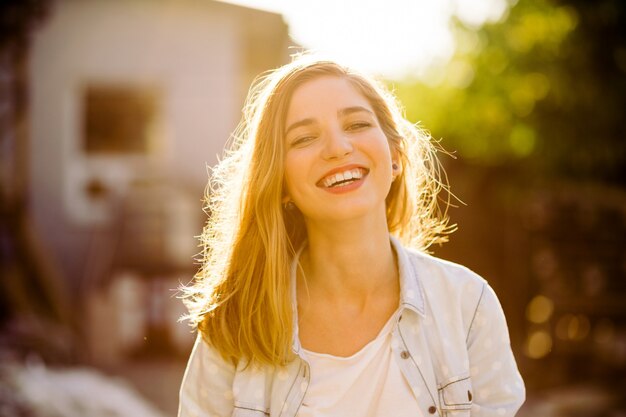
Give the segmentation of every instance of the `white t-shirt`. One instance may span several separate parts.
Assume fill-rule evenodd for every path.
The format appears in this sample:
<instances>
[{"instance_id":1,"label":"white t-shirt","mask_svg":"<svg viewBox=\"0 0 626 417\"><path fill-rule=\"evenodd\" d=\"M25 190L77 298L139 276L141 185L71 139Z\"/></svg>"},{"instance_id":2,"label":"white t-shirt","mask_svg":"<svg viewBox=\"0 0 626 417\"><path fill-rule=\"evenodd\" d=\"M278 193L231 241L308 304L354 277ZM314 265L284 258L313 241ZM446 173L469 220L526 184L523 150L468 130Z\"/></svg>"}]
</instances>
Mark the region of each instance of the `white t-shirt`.
<instances>
[{"instance_id":1,"label":"white t-shirt","mask_svg":"<svg viewBox=\"0 0 626 417\"><path fill-rule=\"evenodd\" d=\"M303 349L304 355L310 365L311 381L297 417L343 417L347 416L364 417L418 417L422 416L416 399L393 357L391 345L391 332L397 319L397 311L391 317L375 339L350 357L340 357L327 354L313 352Z\"/></svg>"}]
</instances>

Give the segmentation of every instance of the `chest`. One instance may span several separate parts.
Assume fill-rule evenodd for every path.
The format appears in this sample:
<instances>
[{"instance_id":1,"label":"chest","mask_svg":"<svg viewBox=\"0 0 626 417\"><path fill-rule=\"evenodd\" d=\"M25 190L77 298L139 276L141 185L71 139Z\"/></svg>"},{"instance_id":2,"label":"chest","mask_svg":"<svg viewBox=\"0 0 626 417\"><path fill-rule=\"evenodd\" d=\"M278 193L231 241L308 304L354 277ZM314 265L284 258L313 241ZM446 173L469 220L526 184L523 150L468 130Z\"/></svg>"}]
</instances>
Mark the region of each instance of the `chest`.
<instances>
[{"instance_id":1,"label":"chest","mask_svg":"<svg viewBox=\"0 0 626 417\"><path fill-rule=\"evenodd\" d=\"M355 354L347 358L304 352L304 357L310 366L311 379L297 417L340 416L347 416L351 415L369 417L393 415L395 417L415 417L420 415L420 408L402 372L391 348L390 326L386 325L378 337Z\"/></svg>"},{"instance_id":2,"label":"chest","mask_svg":"<svg viewBox=\"0 0 626 417\"><path fill-rule=\"evenodd\" d=\"M397 304L377 306L378 308L363 312L356 312L347 310L317 308L299 316L299 337L301 345L307 350L322 353L345 357L350 356L359 351L370 342L375 339L386 324L391 320L397 308Z\"/></svg>"}]
</instances>

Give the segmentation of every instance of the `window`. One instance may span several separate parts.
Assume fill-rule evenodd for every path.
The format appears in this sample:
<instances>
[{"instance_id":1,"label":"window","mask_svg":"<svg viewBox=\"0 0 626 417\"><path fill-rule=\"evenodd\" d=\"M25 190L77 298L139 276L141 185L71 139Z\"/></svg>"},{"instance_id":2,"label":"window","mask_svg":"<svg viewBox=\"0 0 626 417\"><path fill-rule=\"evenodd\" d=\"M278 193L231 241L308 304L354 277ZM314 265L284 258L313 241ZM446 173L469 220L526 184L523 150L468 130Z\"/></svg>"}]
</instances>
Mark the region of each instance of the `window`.
<instances>
[{"instance_id":1,"label":"window","mask_svg":"<svg viewBox=\"0 0 626 417\"><path fill-rule=\"evenodd\" d=\"M159 94L155 90L150 88L118 86L91 85L84 90L83 149L89 154L144 154L149 152L160 103Z\"/></svg>"}]
</instances>

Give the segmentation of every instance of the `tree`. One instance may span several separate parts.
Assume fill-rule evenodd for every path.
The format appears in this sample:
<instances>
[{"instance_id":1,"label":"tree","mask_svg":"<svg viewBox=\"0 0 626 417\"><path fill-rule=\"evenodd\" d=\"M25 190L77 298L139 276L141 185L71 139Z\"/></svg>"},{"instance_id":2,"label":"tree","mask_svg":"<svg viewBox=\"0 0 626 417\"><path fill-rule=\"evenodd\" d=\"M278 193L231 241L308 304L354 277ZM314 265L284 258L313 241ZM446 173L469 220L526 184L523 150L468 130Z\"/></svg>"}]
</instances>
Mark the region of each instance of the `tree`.
<instances>
[{"instance_id":1,"label":"tree","mask_svg":"<svg viewBox=\"0 0 626 417\"><path fill-rule=\"evenodd\" d=\"M458 47L452 60L443 68L435 68L429 77L422 81L410 80L394 84L411 120L422 121L435 137L442 137L444 147L477 164L490 166L511 165L521 168L521 172L611 183L622 186L626 184L626 147L622 118L626 104L626 35L626 4L615 0L607 0L591 3L575 0L557 2L546 0L522 0L512 6L502 21L485 25L478 29L470 27L457 20L455 24Z\"/></svg>"}]
</instances>

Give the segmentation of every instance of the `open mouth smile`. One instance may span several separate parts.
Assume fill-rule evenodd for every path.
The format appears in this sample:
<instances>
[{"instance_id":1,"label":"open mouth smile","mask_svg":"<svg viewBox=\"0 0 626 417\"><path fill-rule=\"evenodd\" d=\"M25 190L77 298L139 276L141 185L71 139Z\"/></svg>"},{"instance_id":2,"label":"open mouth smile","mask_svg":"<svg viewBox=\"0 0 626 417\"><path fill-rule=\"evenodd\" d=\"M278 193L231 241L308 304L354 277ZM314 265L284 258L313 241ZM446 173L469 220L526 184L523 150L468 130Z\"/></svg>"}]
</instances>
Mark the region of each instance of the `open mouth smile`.
<instances>
[{"instance_id":1,"label":"open mouth smile","mask_svg":"<svg viewBox=\"0 0 626 417\"><path fill-rule=\"evenodd\" d=\"M355 167L330 174L321 179L316 185L327 188L332 188L343 187L353 183L360 180L369 172L367 169L359 167Z\"/></svg>"}]
</instances>

